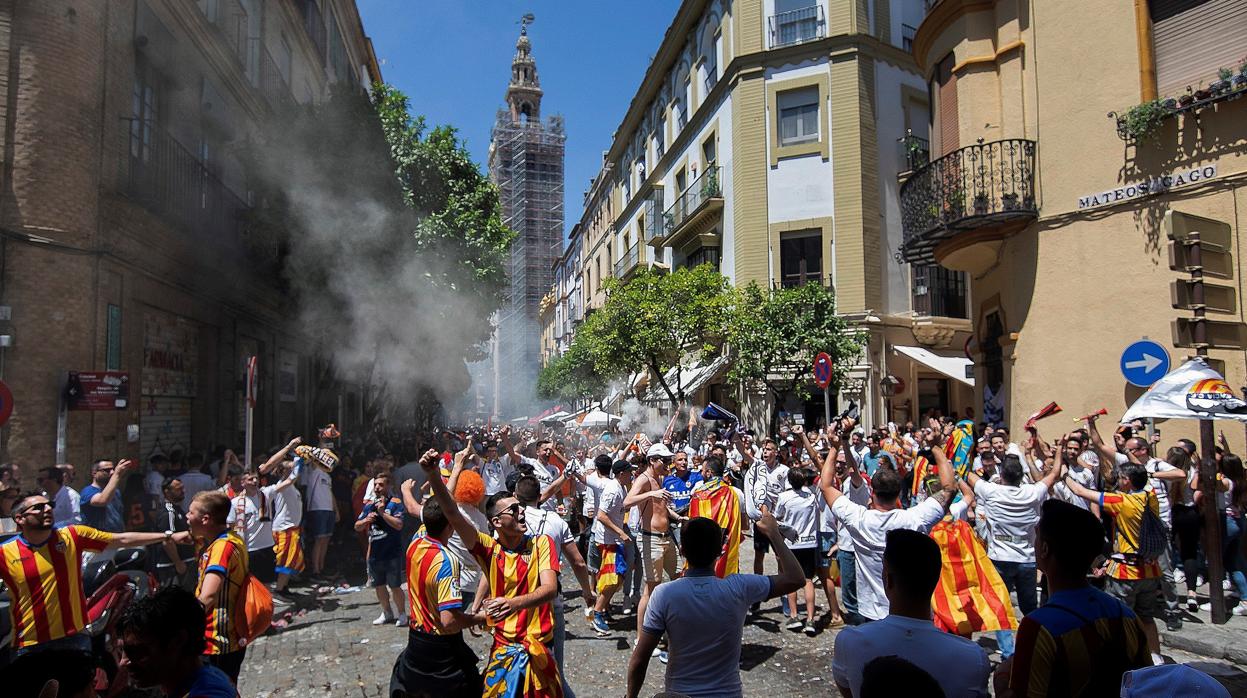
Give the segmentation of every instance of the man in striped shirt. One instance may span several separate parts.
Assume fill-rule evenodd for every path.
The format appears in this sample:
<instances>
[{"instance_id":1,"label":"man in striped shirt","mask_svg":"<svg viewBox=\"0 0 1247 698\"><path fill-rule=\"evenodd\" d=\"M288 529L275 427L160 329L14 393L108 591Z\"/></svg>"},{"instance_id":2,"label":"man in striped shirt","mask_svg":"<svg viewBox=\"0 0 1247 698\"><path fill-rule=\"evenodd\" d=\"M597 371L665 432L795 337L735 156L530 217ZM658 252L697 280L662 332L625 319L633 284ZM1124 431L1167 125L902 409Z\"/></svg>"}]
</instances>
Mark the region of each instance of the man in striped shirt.
<instances>
[{"instance_id":1,"label":"man in striped shirt","mask_svg":"<svg viewBox=\"0 0 1247 698\"><path fill-rule=\"evenodd\" d=\"M497 540L479 531L460 512L437 471L439 455L431 449L421 457L420 464L427 474L433 494L453 528L465 542L475 541L470 550L488 576L489 595L481 607L493 625L494 642L485 672L484 697L489 698L563 698L561 680L551 645L554 634L554 618L551 602L557 592L559 563L558 551L548 535L529 536L523 505L510 493L500 491L486 500L486 513L498 536Z\"/></svg>"},{"instance_id":2,"label":"man in striped shirt","mask_svg":"<svg viewBox=\"0 0 1247 698\"><path fill-rule=\"evenodd\" d=\"M406 551L406 571L411 611L407 649L397 658L391 677L390 695L421 695L474 698L482 694L482 679L477 667L478 658L463 639L462 629L485 622L485 613L466 614L459 584L459 562L445 547L453 531L439 503L434 499L423 504L421 512L424 534L415 538Z\"/></svg>"},{"instance_id":3,"label":"man in striped shirt","mask_svg":"<svg viewBox=\"0 0 1247 698\"><path fill-rule=\"evenodd\" d=\"M81 567L83 553L97 553L110 548L142 546L166 541L189 542L187 534L126 532L120 533L104 532L84 525L54 526L53 504L43 494L30 494L19 500L11 511L21 535L0 546L0 576L9 590L14 637L14 659L30 652L52 649L90 650L90 638L80 634L88 622Z\"/></svg>"},{"instance_id":4,"label":"man in striped shirt","mask_svg":"<svg viewBox=\"0 0 1247 698\"><path fill-rule=\"evenodd\" d=\"M205 656L207 663L221 669L236 684L246 652L242 642L244 618L238 618L235 611L249 574L246 542L226 523L232 506L229 497L222 491L206 491L197 494L191 504L186 517L191 534L200 546L199 579L195 592L206 613L205 637L206 641Z\"/></svg>"}]
</instances>

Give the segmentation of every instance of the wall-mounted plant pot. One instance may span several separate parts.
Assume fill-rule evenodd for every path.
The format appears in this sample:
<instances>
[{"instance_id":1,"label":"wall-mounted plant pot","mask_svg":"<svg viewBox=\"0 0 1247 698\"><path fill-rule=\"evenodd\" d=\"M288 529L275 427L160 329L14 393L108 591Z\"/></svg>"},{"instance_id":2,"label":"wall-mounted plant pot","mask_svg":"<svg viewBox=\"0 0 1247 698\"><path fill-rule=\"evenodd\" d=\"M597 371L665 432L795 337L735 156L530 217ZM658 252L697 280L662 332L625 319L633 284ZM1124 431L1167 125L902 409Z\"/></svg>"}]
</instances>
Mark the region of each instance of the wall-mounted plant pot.
<instances>
[{"instance_id":1,"label":"wall-mounted plant pot","mask_svg":"<svg viewBox=\"0 0 1247 698\"><path fill-rule=\"evenodd\" d=\"M1018 195L1015 193L1009 193L1001 196L1003 210L1008 211L1013 211L1018 209Z\"/></svg>"},{"instance_id":2,"label":"wall-mounted plant pot","mask_svg":"<svg viewBox=\"0 0 1247 698\"><path fill-rule=\"evenodd\" d=\"M1198 101L1208 99L1212 96L1212 92L1207 89L1201 89L1194 92L1194 98Z\"/></svg>"},{"instance_id":3,"label":"wall-mounted plant pot","mask_svg":"<svg viewBox=\"0 0 1247 698\"><path fill-rule=\"evenodd\" d=\"M1188 93L1179 96L1178 102L1181 107L1186 107L1193 103L1195 98L1192 94Z\"/></svg>"},{"instance_id":4,"label":"wall-mounted plant pot","mask_svg":"<svg viewBox=\"0 0 1247 698\"><path fill-rule=\"evenodd\" d=\"M1214 95L1220 95L1227 91L1230 85L1228 80L1222 80L1220 79L1209 84L1209 91Z\"/></svg>"},{"instance_id":5,"label":"wall-mounted plant pot","mask_svg":"<svg viewBox=\"0 0 1247 698\"><path fill-rule=\"evenodd\" d=\"M1162 103L1163 107L1168 110L1176 110L1178 107L1178 101L1174 98L1166 98Z\"/></svg>"},{"instance_id":6,"label":"wall-mounted plant pot","mask_svg":"<svg viewBox=\"0 0 1247 698\"><path fill-rule=\"evenodd\" d=\"M1234 76L1231 80L1231 85L1234 90L1239 90L1247 88L1247 74L1240 73Z\"/></svg>"}]
</instances>

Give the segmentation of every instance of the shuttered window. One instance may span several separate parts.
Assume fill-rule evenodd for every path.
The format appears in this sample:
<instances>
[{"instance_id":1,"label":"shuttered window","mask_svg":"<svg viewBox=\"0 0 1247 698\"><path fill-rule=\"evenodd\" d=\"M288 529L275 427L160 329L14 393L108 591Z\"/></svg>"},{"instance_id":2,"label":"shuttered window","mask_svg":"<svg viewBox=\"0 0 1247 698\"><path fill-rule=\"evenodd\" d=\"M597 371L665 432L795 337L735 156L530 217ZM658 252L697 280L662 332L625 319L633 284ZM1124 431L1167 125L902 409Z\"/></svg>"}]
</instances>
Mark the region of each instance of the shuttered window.
<instances>
[{"instance_id":1,"label":"shuttered window","mask_svg":"<svg viewBox=\"0 0 1247 698\"><path fill-rule=\"evenodd\" d=\"M939 120L937 133L939 138L938 155L943 156L959 148L959 131L956 77L952 69L955 64L955 57L950 53L936 67L934 90L937 102Z\"/></svg>"},{"instance_id":2,"label":"shuttered window","mask_svg":"<svg viewBox=\"0 0 1247 698\"><path fill-rule=\"evenodd\" d=\"M1158 94L1162 97L1175 97L1185 92L1188 85L1195 89L1217 80L1217 69L1225 67L1237 72L1242 58L1247 52L1247 0L1149 0L1153 32Z\"/></svg>"}]
</instances>

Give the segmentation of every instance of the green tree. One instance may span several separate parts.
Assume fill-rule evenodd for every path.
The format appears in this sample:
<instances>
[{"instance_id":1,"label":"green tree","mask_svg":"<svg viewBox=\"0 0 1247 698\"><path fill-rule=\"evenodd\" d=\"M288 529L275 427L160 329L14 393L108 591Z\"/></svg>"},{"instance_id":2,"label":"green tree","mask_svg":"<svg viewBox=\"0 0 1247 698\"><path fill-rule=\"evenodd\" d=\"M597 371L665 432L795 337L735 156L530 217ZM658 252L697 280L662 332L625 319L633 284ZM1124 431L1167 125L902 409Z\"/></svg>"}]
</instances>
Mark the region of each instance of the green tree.
<instances>
[{"instance_id":1,"label":"green tree","mask_svg":"<svg viewBox=\"0 0 1247 698\"><path fill-rule=\"evenodd\" d=\"M834 291L819 284L807 284L791 288L763 289L754 282L736 291L727 331L732 360L727 376L728 382L747 390L763 384L777 406L782 406L790 394L804 400L809 398L813 363L818 353L826 352L833 361L832 391L839 386L847 367L858 361L865 345L865 336L836 313Z\"/></svg>"},{"instance_id":2,"label":"green tree","mask_svg":"<svg viewBox=\"0 0 1247 698\"><path fill-rule=\"evenodd\" d=\"M607 381L597 372L590 349L591 336L578 334L566 353L551 359L538 375L536 386L538 398L549 400L562 400L579 403L602 397L607 390Z\"/></svg>"},{"instance_id":3,"label":"green tree","mask_svg":"<svg viewBox=\"0 0 1247 698\"><path fill-rule=\"evenodd\" d=\"M665 376L688 355L695 355L705 363L721 351L727 313L732 301L727 279L706 264L693 269L682 268L668 274L645 268L624 284L612 279L606 282L607 298L602 308L591 316L577 333L577 338L585 334L598 374L611 378L625 376L632 372L650 371L675 408L687 398L678 370L672 383Z\"/></svg>"}]
</instances>

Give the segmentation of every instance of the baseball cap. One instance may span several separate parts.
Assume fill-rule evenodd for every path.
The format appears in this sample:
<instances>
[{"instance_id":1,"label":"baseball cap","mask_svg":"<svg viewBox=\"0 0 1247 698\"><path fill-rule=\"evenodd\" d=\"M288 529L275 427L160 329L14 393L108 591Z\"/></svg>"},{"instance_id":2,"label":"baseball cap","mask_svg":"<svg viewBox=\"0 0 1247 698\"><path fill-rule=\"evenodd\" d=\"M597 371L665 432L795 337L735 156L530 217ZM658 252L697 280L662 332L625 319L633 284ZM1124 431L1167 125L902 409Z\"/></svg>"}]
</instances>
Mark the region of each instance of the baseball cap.
<instances>
[{"instance_id":1,"label":"baseball cap","mask_svg":"<svg viewBox=\"0 0 1247 698\"><path fill-rule=\"evenodd\" d=\"M1202 697L1222 697L1229 698L1230 693L1224 686L1210 675L1184 664L1171 664L1143 668L1127 672L1123 676L1120 695L1124 698L1131 698L1147 696L1171 696L1183 694Z\"/></svg>"},{"instance_id":2,"label":"baseball cap","mask_svg":"<svg viewBox=\"0 0 1247 698\"><path fill-rule=\"evenodd\" d=\"M674 454L670 450L664 443L657 443L652 445L651 445L646 454L646 458L653 458L657 457L666 458L672 458Z\"/></svg>"},{"instance_id":3,"label":"baseball cap","mask_svg":"<svg viewBox=\"0 0 1247 698\"><path fill-rule=\"evenodd\" d=\"M611 470L612 474L617 474L625 472L629 472L633 470L633 466L625 460L618 460L613 463Z\"/></svg>"}]
</instances>

